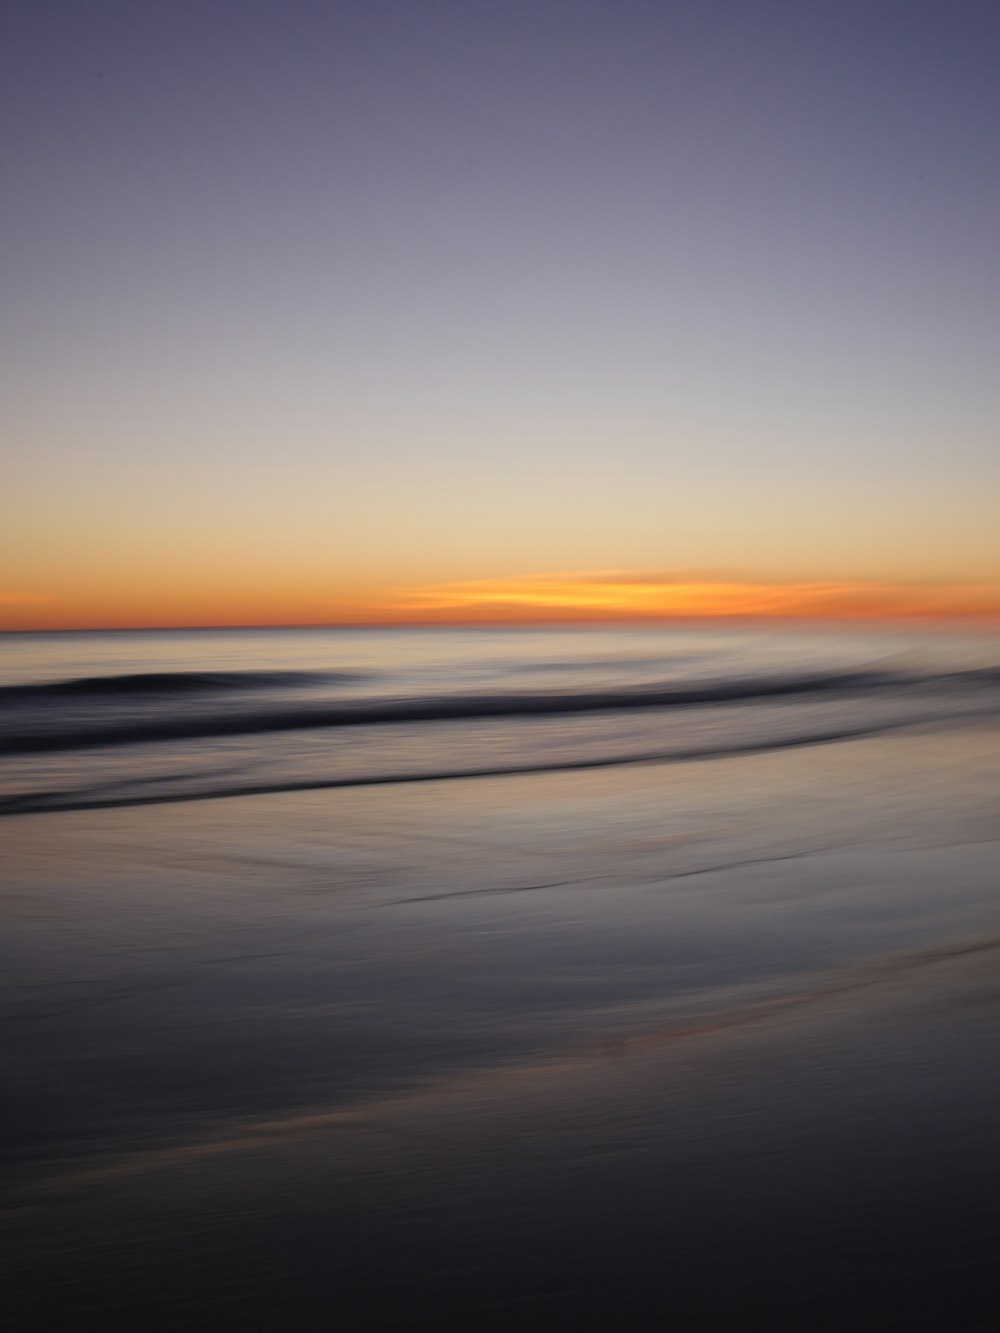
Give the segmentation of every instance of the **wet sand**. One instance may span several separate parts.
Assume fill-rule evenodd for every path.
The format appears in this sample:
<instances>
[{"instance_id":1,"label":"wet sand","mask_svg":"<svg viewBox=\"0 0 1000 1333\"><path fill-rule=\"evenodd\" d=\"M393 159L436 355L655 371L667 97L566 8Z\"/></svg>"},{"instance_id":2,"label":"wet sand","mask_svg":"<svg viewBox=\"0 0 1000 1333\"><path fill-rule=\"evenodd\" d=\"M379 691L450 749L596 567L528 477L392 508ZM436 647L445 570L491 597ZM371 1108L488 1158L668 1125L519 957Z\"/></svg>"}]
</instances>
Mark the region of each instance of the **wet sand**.
<instances>
[{"instance_id":1,"label":"wet sand","mask_svg":"<svg viewBox=\"0 0 1000 1333\"><path fill-rule=\"evenodd\" d=\"M670 769L661 767L9 819L3 956L8 1200L1 1226L16 1329L345 1328L993 1329L998 1308L1000 959L995 794L1000 753L995 732L917 734Z\"/></svg>"}]
</instances>

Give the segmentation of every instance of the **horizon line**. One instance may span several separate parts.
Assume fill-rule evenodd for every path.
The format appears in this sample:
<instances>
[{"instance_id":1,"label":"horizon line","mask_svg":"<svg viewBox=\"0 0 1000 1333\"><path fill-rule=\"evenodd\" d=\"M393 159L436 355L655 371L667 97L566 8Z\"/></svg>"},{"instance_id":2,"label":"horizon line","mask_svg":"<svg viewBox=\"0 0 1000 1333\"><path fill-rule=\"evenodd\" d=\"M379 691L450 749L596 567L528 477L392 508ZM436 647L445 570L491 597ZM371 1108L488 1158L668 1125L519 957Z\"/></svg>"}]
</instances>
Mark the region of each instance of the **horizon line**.
<instances>
[{"instance_id":1,"label":"horizon line","mask_svg":"<svg viewBox=\"0 0 1000 1333\"><path fill-rule=\"evenodd\" d=\"M0 627L0 636L55 634L195 632L204 631L333 630L377 630L441 629L450 630L485 629L538 629L646 626L702 623L731 625L748 623L828 625L854 624L895 626L911 624L966 625L1000 629L1000 612L991 610L971 613L911 612L827 615L733 612L709 614L655 614L623 616L583 616L571 618L510 617L505 619L425 620L258 622L161 623L145 625L113 624L8 628Z\"/></svg>"}]
</instances>

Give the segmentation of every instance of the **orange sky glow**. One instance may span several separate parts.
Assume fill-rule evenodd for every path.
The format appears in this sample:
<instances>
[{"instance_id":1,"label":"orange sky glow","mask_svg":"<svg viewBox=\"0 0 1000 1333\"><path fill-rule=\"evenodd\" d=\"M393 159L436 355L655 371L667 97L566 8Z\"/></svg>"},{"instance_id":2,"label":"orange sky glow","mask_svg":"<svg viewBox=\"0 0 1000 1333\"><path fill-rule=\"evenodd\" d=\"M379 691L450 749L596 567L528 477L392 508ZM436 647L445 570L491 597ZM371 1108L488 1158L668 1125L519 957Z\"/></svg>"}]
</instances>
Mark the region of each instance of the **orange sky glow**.
<instances>
[{"instance_id":1,"label":"orange sky glow","mask_svg":"<svg viewBox=\"0 0 1000 1333\"><path fill-rule=\"evenodd\" d=\"M491 579L473 579L353 592L341 589L326 597L315 589L229 588L209 584L200 589L151 589L145 597L136 587L121 588L116 596L82 591L64 596L26 590L0 591L0 629L30 630L268 624L462 624L706 618L854 619L968 619L1000 622L1000 583L879 582L862 580L794 581L617 572L566 572Z\"/></svg>"}]
</instances>

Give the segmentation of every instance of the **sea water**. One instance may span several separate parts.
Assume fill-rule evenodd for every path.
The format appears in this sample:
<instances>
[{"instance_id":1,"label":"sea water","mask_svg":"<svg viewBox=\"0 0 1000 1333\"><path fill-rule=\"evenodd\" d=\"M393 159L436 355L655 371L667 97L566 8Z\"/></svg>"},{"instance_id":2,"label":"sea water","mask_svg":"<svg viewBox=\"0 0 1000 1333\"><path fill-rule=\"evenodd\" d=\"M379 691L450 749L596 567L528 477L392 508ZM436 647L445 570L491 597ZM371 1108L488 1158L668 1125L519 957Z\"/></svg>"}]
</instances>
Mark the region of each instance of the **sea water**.
<instances>
[{"instance_id":1,"label":"sea water","mask_svg":"<svg viewBox=\"0 0 1000 1333\"><path fill-rule=\"evenodd\" d=\"M0 812L63 809L378 782L653 761L676 763L741 752L814 744L906 726L995 713L1000 706L1000 650L994 635L894 629L579 628L556 629L202 630L6 636L0 703L0 746L4 752Z\"/></svg>"}]
</instances>

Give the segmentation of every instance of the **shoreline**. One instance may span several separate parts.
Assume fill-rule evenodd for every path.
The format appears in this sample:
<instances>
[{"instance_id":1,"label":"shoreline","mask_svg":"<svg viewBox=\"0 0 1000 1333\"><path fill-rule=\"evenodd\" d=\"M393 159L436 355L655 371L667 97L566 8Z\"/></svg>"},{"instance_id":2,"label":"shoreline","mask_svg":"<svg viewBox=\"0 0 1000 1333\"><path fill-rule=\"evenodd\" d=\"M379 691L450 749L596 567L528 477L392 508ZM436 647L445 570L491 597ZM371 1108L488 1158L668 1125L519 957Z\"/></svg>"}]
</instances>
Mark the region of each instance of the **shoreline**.
<instances>
[{"instance_id":1,"label":"shoreline","mask_svg":"<svg viewBox=\"0 0 1000 1333\"><path fill-rule=\"evenodd\" d=\"M993 1109L999 1092L995 792L1000 750L994 727L900 732L813 750L785 750L691 767L649 766L329 792L91 812L7 824L12 867L2 1000L10 1101L4 1116L12 1203L1 1222L17 1330L209 1327L411 1329L654 1327L986 1329L1000 1291L993 1275L1000 1144Z\"/></svg>"}]
</instances>

